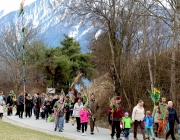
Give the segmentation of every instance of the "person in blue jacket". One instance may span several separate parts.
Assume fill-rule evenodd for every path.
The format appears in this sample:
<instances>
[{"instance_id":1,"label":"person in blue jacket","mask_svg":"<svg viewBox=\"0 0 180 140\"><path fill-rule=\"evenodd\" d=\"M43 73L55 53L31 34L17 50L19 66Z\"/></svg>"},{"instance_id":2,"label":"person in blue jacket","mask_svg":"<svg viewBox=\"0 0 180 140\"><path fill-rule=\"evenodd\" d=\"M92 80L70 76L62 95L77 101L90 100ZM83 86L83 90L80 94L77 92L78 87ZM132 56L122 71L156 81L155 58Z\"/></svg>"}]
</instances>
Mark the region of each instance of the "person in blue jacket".
<instances>
[{"instance_id":1,"label":"person in blue jacket","mask_svg":"<svg viewBox=\"0 0 180 140\"><path fill-rule=\"evenodd\" d=\"M146 113L146 117L144 118L145 126L145 130L148 137L147 139L150 140L150 134L152 136L152 140L155 140L155 137L153 129L153 118L150 111L147 111Z\"/></svg>"},{"instance_id":2,"label":"person in blue jacket","mask_svg":"<svg viewBox=\"0 0 180 140\"><path fill-rule=\"evenodd\" d=\"M176 111L173 107L173 103L174 102L170 101L168 103L168 111L169 115L168 120L170 129L169 130L166 135L166 140L167 140L170 135L171 135L172 139L172 140L176 140L175 135L174 137L174 132L175 120L179 125L180 127L180 122L177 115Z\"/></svg>"}]
</instances>

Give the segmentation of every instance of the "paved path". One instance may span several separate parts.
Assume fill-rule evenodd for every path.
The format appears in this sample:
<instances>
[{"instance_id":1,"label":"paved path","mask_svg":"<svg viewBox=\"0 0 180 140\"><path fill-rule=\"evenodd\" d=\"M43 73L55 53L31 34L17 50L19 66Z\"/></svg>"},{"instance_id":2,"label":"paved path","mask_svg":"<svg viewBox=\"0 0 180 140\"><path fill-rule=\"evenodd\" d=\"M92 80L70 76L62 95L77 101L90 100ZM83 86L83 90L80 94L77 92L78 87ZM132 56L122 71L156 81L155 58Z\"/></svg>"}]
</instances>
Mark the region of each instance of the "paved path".
<instances>
[{"instance_id":1,"label":"paved path","mask_svg":"<svg viewBox=\"0 0 180 140\"><path fill-rule=\"evenodd\" d=\"M72 138L78 140L111 140L110 133L108 129L100 128L98 126L99 134L95 128L95 135L91 135L90 133L89 126L88 127L87 134L86 136L82 136L81 133L76 131L76 123L73 127L70 123L65 123L64 130L64 132L54 132L54 126L52 122L47 122L44 120L40 118L39 120L35 120L35 119L34 115L32 118L25 118L21 119L17 116L5 116L8 118L4 120L6 121L10 121L8 122L13 123L14 121L14 124L18 125L32 129L38 130L41 131L48 133L57 135ZM138 139L140 140L144 140L142 138L142 135L138 135ZM133 136L131 133L129 140L133 140ZM126 139L124 137L120 137L124 140ZM155 139L158 140L160 139Z\"/></svg>"}]
</instances>

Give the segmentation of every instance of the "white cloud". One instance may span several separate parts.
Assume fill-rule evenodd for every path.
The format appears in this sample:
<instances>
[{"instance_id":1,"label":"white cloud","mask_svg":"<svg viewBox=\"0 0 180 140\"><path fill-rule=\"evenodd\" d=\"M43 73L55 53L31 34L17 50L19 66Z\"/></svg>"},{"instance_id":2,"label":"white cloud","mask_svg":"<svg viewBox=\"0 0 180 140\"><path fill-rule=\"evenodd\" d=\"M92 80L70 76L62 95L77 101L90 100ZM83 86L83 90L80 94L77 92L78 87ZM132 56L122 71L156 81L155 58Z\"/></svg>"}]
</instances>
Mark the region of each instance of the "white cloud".
<instances>
[{"instance_id":1,"label":"white cloud","mask_svg":"<svg viewBox=\"0 0 180 140\"><path fill-rule=\"evenodd\" d=\"M22 1L23 0L0 0L0 11L3 10L4 10L5 13L2 14L8 14L10 12L17 10L19 10L20 4ZM37 0L25 0L25 6L28 5L33 2Z\"/></svg>"}]
</instances>

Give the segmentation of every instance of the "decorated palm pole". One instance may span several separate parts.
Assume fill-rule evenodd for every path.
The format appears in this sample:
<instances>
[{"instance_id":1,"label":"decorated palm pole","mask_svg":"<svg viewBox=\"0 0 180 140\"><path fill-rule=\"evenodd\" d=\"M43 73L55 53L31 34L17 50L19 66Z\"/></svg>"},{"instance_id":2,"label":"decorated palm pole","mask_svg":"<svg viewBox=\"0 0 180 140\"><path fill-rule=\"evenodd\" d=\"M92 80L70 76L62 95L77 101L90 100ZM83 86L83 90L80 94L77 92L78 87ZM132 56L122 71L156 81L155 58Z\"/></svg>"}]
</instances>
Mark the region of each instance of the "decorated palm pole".
<instances>
[{"instance_id":1,"label":"decorated palm pole","mask_svg":"<svg viewBox=\"0 0 180 140\"><path fill-rule=\"evenodd\" d=\"M154 104L154 106L157 106L158 102L159 103L161 95L160 96L160 91L158 89L154 88L152 92L150 92L150 97Z\"/></svg>"},{"instance_id":2,"label":"decorated palm pole","mask_svg":"<svg viewBox=\"0 0 180 140\"><path fill-rule=\"evenodd\" d=\"M24 34L25 30L24 23L24 4L25 0L22 0L21 4L20 5L19 18L21 18L22 25L21 23L22 27L22 31L21 29L22 35L22 59L23 73L23 79L24 93L24 109L25 107L25 100L26 86L26 65L25 50L25 38L24 40L25 36L25 32Z\"/></svg>"}]
</instances>

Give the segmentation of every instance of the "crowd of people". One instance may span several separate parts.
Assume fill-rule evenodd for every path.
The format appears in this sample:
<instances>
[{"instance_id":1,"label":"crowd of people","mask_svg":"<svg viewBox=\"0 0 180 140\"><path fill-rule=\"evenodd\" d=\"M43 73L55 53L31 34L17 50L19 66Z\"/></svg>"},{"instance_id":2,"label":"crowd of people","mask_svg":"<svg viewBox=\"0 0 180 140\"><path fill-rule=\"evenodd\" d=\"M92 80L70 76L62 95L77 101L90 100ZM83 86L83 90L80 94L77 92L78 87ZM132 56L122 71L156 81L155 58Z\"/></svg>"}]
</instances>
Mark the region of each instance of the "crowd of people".
<instances>
[{"instance_id":1,"label":"crowd of people","mask_svg":"<svg viewBox=\"0 0 180 140\"><path fill-rule=\"evenodd\" d=\"M42 93L43 94L38 93L32 96L26 92L25 97L23 92L19 95L16 102L14 103L11 92L6 99L1 90L0 93L0 118L2 118L4 112L3 106L7 106L7 115L9 116L13 114L12 110L13 106L16 106L16 115L18 115L20 119L23 119L23 116L31 118L34 113L37 121L40 117L47 120L49 117L53 117L55 124L54 131L63 132L64 128L64 123L69 123L70 119L71 118L76 120L77 127L76 128L77 132L82 132L82 136L86 135L87 131L88 121L90 125L90 134L93 135L98 110L100 106L96 100L94 94L92 93L89 101L84 101L79 92L76 96L73 94L62 94L53 96ZM175 122L177 122L180 130L180 122L172 101L167 101L165 97L163 97L160 103L156 104L152 111L148 110L145 112L143 99L139 101L132 111L132 116L130 117L130 113L126 112L124 113L125 109L121 104L121 96L116 96L113 101L109 106L108 111L109 114L108 119L110 131L111 139L114 139L114 136L116 136L117 140L121 140L120 136L123 131L125 139L128 140L131 130L132 123L134 127L134 140L138 140L137 138L138 126L139 126L142 134L143 140L149 139L155 140L155 137L168 139L171 134L172 140L176 140L174 133ZM25 107L25 115L23 115L24 111Z\"/></svg>"},{"instance_id":2,"label":"crowd of people","mask_svg":"<svg viewBox=\"0 0 180 140\"><path fill-rule=\"evenodd\" d=\"M43 93L41 94L38 93L33 95L26 93L23 92L18 96L16 101L13 100L12 93L10 93L6 99L1 90L0 93L0 116L2 119L4 111L3 107L5 106L7 109L7 115L10 116L13 114L13 107L15 107L16 111L15 115L19 116L20 119L23 119L23 116L31 118L33 114L38 121L39 117L40 117L47 120L49 117L53 117L53 118L55 125L54 131L63 132L64 128L64 123L69 123L70 119L71 118L76 120L77 128L76 126L77 132L81 132L82 130L82 136L86 135L88 121L90 120L90 134L93 135L94 133L94 129L96 117L95 115L98 109L98 103L96 102L94 94L91 95L91 99L87 102L83 101L83 98L81 97L81 93L77 93L76 97L74 94L70 93L66 95L63 93L58 94L60 95L51 96L53 95Z\"/></svg>"},{"instance_id":3,"label":"crowd of people","mask_svg":"<svg viewBox=\"0 0 180 140\"><path fill-rule=\"evenodd\" d=\"M137 130L139 125L143 138L143 140L147 140L146 139L150 140L150 137L152 137L152 140L155 140L155 137L159 138L163 138L167 140L171 134L172 140L176 140L174 133L175 122L177 122L179 131L180 129L180 122L178 118L178 116L174 107L173 106L173 102L168 100L168 104L165 97L162 97L162 99L160 103L154 107L153 111L147 110L146 113L144 107L144 103L141 99L138 103L133 109L132 113L132 117L129 117L129 113L127 112L123 113L121 103L121 99L118 95L115 100L108 110L109 114L109 122L111 133L111 139L114 139L115 131L116 129L116 134L117 140L121 140L120 138L120 134L122 130L124 131L124 135L126 140L128 140L131 128L131 124L133 124L134 128L134 140L138 140L137 137ZM122 125L119 125L122 121L123 123L122 128L119 127ZM154 129L154 125L155 127L155 132ZM180 133L180 131L177 132Z\"/></svg>"}]
</instances>

